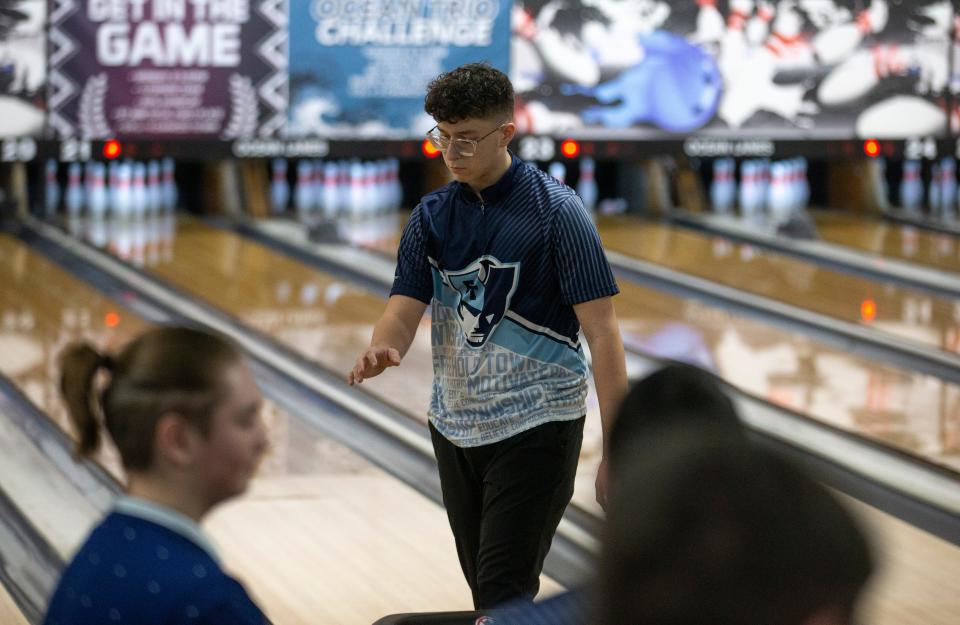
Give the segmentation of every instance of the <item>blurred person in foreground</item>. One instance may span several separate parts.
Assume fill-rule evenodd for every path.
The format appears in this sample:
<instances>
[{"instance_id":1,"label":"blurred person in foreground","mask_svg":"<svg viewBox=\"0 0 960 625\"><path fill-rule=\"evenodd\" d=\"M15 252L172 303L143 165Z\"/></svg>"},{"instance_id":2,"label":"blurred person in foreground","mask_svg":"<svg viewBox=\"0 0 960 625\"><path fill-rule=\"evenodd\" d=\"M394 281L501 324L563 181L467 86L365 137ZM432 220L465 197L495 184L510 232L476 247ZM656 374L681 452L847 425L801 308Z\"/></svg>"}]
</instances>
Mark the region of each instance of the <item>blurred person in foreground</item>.
<instances>
[{"instance_id":1,"label":"blurred person in foreground","mask_svg":"<svg viewBox=\"0 0 960 625\"><path fill-rule=\"evenodd\" d=\"M854 622L858 600L873 570L873 559L867 540L849 511L828 491L790 463L739 438L727 436L705 437L693 431L674 433L660 441L655 450L645 449L618 474L617 488L612 494L596 585L592 623L599 625L849 625Z\"/></svg>"},{"instance_id":2,"label":"blurred person in foreground","mask_svg":"<svg viewBox=\"0 0 960 625\"><path fill-rule=\"evenodd\" d=\"M89 535L63 573L49 604L43 625L267 625L267 619L239 582L223 571L216 551L198 523L216 505L244 492L268 446L266 428L260 416L262 398L238 348L224 338L189 328L161 327L146 332L116 355L102 353L86 342L68 346L62 357L61 389L76 433L78 457L89 457L98 450L104 430L119 453L127 479L126 493Z\"/></svg>"}]
</instances>

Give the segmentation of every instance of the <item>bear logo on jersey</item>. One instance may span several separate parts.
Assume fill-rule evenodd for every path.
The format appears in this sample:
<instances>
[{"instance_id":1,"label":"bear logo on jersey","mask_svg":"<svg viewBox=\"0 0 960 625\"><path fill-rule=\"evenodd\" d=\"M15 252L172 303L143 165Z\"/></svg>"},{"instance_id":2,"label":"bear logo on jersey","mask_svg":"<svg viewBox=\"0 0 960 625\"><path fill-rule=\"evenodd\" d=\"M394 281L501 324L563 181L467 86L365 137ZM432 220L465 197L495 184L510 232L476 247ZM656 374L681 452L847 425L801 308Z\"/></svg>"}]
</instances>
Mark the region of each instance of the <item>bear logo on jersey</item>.
<instances>
[{"instance_id":1,"label":"bear logo on jersey","mask_svg":"<svg viewBox=\"0 0 960 625\"><path fill-rule=\"evenodd\" d=\"M483 346L501 321L509 308L510 301L516 289L519 276L519 263L502 263L493 256L484 256L458 272L441 272L445 284L458 293L459 301L456 310L459 322L468 344L472 347L479 347Z\"/></svg>"}]
</instances>

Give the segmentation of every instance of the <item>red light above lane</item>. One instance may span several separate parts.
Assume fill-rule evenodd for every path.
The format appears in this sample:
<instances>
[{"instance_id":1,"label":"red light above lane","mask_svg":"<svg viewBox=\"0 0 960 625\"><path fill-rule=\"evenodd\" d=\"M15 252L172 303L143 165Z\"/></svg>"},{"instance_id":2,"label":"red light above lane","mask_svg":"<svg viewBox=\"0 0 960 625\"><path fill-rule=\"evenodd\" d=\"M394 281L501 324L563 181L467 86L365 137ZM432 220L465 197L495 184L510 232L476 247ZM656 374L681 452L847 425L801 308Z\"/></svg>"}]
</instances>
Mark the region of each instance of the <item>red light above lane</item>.
<instances>
[{"instance_id":1,"label":"red light above lane","mask_svg":"<svg viewBox=\"0 0 960 625\"><path fill-rule=\"evenodd\" d=\"M424 155L429 158L435 158L440 155L440 151L433 145L429 139L425 139L422 144L421 148Z\"/></svg>"},{"instance_id":2,"label":"red light above lane","mask_svg":"<svg viewBox=\"0 0 960 625\"><path fill-rule=\"evenodd\" d=\"M563 155L568 158L574 158L580 154L580 145L577 141L570 139L562 141L560 149Z\"/></svg>"},{"instance_id":3,"label":"red light above lane","mask_svg":"<svg viewBox=\"0 0 960 625\"><path fill-rule=\"evenodd\" d=\"M119 141L115 140L109 140L104 143L103 152L104 157L108 159L114 159L120 156L122 150Z\"/></svg>"},{"instance_id":4,"label":"red light above lane","mask_svg":"<svg viewBox=\"0 0 960 625\"><path fill-rule=\"evenodd\" d=\"M864 152L868 157L874 158L880 155L881 149L880 143L877 140L871 139L864 142Z\"/></svg>"},{"instance_id":5,"label":"red light above lane","mask_svg":"<svg viewBox=\"0 0 960 625\"><path fill-rule=\"evenodd\" d=\"M864 322L872 322L876 319L877 313L877 306L875 301L871 299L862 300L860 311L861 317Z\"/></svg>"}]
</instances>

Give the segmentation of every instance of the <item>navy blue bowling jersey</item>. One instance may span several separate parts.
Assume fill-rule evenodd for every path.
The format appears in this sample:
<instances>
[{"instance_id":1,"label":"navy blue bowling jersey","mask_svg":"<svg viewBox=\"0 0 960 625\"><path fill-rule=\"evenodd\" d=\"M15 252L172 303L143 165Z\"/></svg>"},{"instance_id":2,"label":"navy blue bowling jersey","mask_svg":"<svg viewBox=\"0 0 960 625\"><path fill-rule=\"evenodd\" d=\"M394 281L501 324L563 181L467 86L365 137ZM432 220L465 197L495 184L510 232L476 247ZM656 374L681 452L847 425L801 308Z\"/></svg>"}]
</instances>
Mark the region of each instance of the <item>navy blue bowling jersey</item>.
<instances>
[{"instance_id":1,"label":"navy blue bowling jersey","mask_svg":"<svg viewBox=\"0 0 960 625\"><path fill-rule=\"evenodd\" d=\"M129 512L112 511L92 532L63 573L48 607L43 625L269 625L268 620L251 599L241 584L223 571L197 530L191 534L134 514L146 508L157 518L155 505L138 502L128 506ZM133 500L126 499L121 502L121 508ZM173 517L161 512L161 517Z\"/></svg>"},{"instance_id":2,"label":"navy blue bowling jersey","mask_svg":"<svg viewBox=\"0 0 960 625\"><path fill-rule=\"evenodd\" d=\"M575 191L514 156L510 168L498 182L482 191L482 200L466 185L455 181L423 197L404 230L399 247L397 269L391 294L405 295L431 304L434 380L428 418L445 438L462 448L496 442L546 422L576 419L584 414L587 389L587 367L573 305L618 293L618 289L593 223Z\"/></svg>"}]
</instances>

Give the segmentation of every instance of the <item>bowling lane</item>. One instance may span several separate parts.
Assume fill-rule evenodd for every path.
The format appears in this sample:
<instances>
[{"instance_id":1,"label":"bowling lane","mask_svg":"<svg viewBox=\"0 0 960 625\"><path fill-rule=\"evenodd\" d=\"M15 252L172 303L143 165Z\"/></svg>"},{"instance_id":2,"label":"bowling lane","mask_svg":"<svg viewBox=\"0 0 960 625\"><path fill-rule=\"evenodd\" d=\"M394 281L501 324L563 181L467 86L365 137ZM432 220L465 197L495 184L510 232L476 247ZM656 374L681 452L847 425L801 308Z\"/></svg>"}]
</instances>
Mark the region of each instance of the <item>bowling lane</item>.
<instances>
[{"instance_id":1,"label":"bowling lane","mask_svg":"<svg viewBox=\"0 0 960 625\"><path fill-rule=\"evenodd\" d=\"M695 362L718 373L729 382L747 392L787 408L960 472L960 388L935 378L865 359L797 334L690 299L680 298L626 281L620 281L621 294L613 298L625 343L647 353ZM579 484L578 501L586 498L587 484ZM732 255L734 244L718 239ZM580 461L590 463L597 455L588 453ZM669 246L671 232L665 232L663 244Z\"/></svg>"},{"instance_id":2,"label":"bowling lane","mask_svg":"<svg viewBox=\"0 0 960 625\"><path fill-rule=\"evenodd\" d=\"M4 586L0 585L0 623L7 625L28 625L28 622Z\"/></svg>"},{"instance_id":3,"label":"bowling lane","mask_svg":"<svg viewBox=\"0 0 960 625\"><path fill-rule=\"evenodd\" d=\"M304 625L318 623L369 623L390 612L461 609L470 605L469 591L461 578L449 527L442 509L340 445L325 438L268 402L263 412L270 431L271 449L248 495L215 511L205 523L231 569L244 579L278 625ZM0 371L64 428L66 414L57 392L57 355L69 341L85 338L104 348L116 348L149 326L134 314L76 280L16 240L0 234ZM110 454L98 460L118 477L118 464ZM557 584L545 579L544 592L556 592Z\"/></svg>"},{"instance_id":4,"label":"bowling lane","mask_svg":"<svg viewBox=\"0 0 960 625\"><path fill-rule=\"evenodd\" d=\"M820 234L825 241L890 258L910 262L940 270L960 273L960 242L956 236L944 233L937 233L912 226L899 224L884 220L834 211L810 211Z\"/></svg>"},{"instance_id":5,"label":"bowling lane","mask_svg":"<svg viewBox=\"0 0 960 625\"><path fill-rule=\"evenodd\" d=\"M882 332L952 353L960 353L960 301L906 288L890 283L881 283L841 273L783 255L765 252L753 246L678 228L622 217L600 217L597 224L607 249L761 296L844 321L872 327Z\"/></svg>"}]
</instances>

